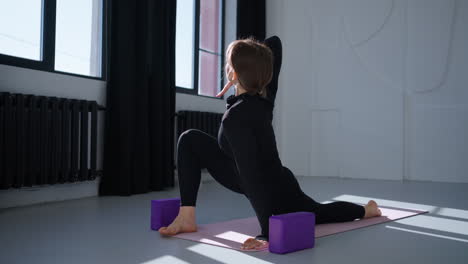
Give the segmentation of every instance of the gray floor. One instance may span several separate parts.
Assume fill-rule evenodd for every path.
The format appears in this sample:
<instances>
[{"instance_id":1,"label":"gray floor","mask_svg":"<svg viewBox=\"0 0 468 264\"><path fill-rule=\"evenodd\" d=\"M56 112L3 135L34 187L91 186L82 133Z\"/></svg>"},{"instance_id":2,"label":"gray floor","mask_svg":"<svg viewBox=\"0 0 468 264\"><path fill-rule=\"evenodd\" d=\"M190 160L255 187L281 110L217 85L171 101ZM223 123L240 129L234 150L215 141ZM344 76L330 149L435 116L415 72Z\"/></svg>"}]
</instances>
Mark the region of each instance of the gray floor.
<instances>
[{"instance_id":1,"label":"gray floor","mask_svg":"<svg viewBox=\"0 0 468 264\"><path fill-rule=\"evenodd\" d=\"M347 200L358 202L371 198L383 205L428 209L432 213L316 239L316 248L278 256L268 252L245 253L174 238L162 238L157 232L149 230L150 199L178 197L178 189L128 197L91 198L9 209L0 211L0 263L207 263L393 263L468 263L468 184L460 184L355 180L298 177L304 191L318 201ZM216 182L210 181L203 184L200 189L197 212L197 223L205 223L255 216L245 197L228 191Z\"/></svg>"}]
</instances>

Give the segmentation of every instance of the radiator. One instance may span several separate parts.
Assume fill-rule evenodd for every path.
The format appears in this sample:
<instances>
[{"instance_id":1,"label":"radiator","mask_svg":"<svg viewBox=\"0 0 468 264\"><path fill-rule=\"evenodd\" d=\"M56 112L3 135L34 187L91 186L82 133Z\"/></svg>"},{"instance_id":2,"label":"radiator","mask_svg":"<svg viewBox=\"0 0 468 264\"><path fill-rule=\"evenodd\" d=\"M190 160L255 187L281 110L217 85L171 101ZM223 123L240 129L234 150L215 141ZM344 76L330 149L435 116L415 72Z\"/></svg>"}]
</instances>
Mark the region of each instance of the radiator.
<instances>
[{"instance_id":1,"label":"radiator","mask_svg":"<svg viewBox=\"0 0 468 264\"><path fill-rule=\"evenodd\" d=\"M51 97L5 93L0 93L0 189L17 188L29 186L92 180L98 176L97 165L97 138L98 112L100 108L95 101L90 101Z\"/></svg>"},{"instance_id":2,"label":"radiator","mask_svg":"<svg viewBox=\"0 0 468 264\"><path fill-rule=\"evenodd\" d=\"M198 129L203 131L217 138L217 136L223 114L221 113L204 112L196 111L191 111L183 110L177 112L177 138L185 131L189 129Z\"/></svg>"}]
</instances>

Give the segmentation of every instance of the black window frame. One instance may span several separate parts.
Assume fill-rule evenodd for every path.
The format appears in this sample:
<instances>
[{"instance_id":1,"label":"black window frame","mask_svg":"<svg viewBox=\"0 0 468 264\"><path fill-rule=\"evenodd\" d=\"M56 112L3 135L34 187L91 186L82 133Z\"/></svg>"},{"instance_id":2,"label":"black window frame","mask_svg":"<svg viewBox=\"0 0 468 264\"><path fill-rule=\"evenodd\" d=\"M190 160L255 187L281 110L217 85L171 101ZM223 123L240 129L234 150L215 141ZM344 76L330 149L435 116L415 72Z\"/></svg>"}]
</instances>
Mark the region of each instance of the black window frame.
<instances>
[{"instance_id":1,"label":"black window frame","mask_svg":"<svg viewBox=\"0 0 468 264\"><path fill-rule=\"evenodd\" d=\"M213 54L219 56L220 74L219 87L219 91L221 91L223 87L224 65L224 52L225 30L225 0L218 0L220 3L220 13L219 11L220 21L219 33L220 37L219 41L221 53L220 54L205 50L200 48L200 0L195 0L194 17L194 41L193 45L194 49L193 56L193 72L192 74L193 88L186 88L180 87L176 85L176 92L179 93L189 94L208 98L219 99L224 100L224 95L220 97L210 96L199 94L199 52L201 51Z\"/></svg>"},{"instance_id":2,"label":"black window frame","mask_svg":"<svg viewBox=\"0 0 468 264\"><path fill-rule=\"evenodd\" d=\"M40 61L8 55L0 53L0 64L49 72L72 76L83 78L106 81L108 78L108 43L107 38L109 30L109 0L102 0L102 27L101 76L98 77L55 70L55 54L56 20L56 12L57 0L42 0L42 21L41 40L42 60Z\"/></svg>"}]
</instances>

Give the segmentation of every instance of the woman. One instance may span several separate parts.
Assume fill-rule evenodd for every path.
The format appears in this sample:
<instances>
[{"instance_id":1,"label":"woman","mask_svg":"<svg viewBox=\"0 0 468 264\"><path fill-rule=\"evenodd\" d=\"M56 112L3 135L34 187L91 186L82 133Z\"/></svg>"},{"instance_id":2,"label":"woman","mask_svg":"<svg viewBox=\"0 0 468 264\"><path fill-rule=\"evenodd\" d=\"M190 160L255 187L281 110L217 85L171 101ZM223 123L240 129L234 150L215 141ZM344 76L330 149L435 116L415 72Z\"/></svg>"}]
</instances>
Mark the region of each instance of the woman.
<instances>
[{"instance_id":1,"label":"woman","mask_svg":"<svg viewBox=\"0 0 468 264\"><path fill-rule=\"evenodd\" d=\"M274 102L277 90L282 57L282 47L280 39L274 36L261 43L251 39L238 40L231 43L226 52L226 73L229 81L217 96L223 95L234 84L237 92L227 98L227 109L223 116L217 139L199 130L191 129L181 134L177 143L178 172L181 201L180 211L175 220L167 227L160 227L159 232L164 235L173 235L183 232L197 232L195 220L196 199L201 177L201 169L206 168L213 178L228 189L245 195L253 207L261 227L261 233L254 238L247 239L242 245L243 249L256 249L267 246L269 217L273 215L302 211L314 212L316 216L316 224L351 221L360 218L366 218L382 215L376 204L372 199L367 205L363 206L347 202L335 202L327 204L320 204L305 194L301 189L293 173L280 162L272 123Z\"/></svg>"}]
</instances>

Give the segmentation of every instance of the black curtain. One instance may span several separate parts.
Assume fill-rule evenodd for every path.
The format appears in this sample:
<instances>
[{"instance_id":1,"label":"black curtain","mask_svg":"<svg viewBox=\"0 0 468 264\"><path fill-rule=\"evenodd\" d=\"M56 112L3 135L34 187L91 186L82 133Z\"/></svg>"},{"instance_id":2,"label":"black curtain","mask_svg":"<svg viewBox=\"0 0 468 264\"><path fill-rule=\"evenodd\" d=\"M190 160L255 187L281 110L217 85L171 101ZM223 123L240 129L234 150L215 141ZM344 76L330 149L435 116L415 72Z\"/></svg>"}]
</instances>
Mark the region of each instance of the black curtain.
<instances>
[{"instance_id":1,"label":"black curtain","mask_svg":"<svg viewBox=\"0 0 468 264\"><path fill-rule=\"evenodd\" d=\"M245 38L249 37L253 37L258 40L264 40L266 33L266 5L265 0L237 0L237 39Z\"/></svg>"},{"instance_id":2,"label":"black curtain","mask_svg":"<svg viewBox=\"0 0 468 264\"><path fill-rule=\"evenodd\" d=\"M113 0L109 9L110 19L110 48L109 75L107 89L106 121L104 151L104 172L99 189L100 195L128 195L160 190L174 186L174 140L175 82L175 38L176 0Z\"/></svg>"}]
</instances>

